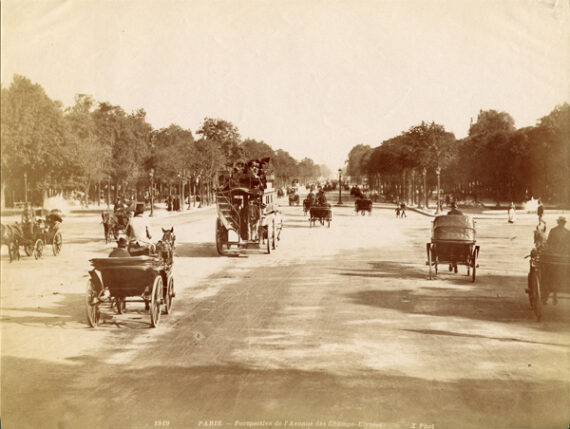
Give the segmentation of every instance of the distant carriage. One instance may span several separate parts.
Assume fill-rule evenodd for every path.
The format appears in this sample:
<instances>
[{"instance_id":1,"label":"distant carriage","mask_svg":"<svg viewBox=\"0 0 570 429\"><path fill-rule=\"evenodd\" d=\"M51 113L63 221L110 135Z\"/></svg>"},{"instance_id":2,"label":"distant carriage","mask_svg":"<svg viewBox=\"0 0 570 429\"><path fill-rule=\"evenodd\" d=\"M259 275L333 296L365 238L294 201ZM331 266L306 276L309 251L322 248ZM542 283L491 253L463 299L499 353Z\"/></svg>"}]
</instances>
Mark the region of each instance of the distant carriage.
<instances>
[{"instance_id":1,"label":"distant carriage","mask_svg":"<svg viewBox=\"0 0 570 429\"><path fill-rule=\"evenodd\" d=\"M468 216L462 215L443 215L436 217L433 221L431 241L426 244L427 258L427 264L429 268L429 278L432 279L433 273L438 274L439 266L443 264L449 265L451 271L457 272L457 265L463 265L467 266L467 275L472 277L473 283L476 278L476 270L478 267L478 258L480 246L476 244L475 236L476 232L474 220Z\"/></svg>"},{"instance_id":2,"label":"distant carriage","mask_svg":"<svg viewBox=\"0 0 570 429\"><path fill-rule=\"evenodd\" d=\"M300 201L300 199L299 195L295 193L291 193L290 195L289 193L289 206L298 205L299 205Z\"/></svg>"},{"instance_id":3,"label":"distant carriage","mask_svg":"<svg viewBox=\"0 0 570 429\"><path fill-rule=\"evenodd\" d=\"M326 224L329 229L332 219L332 211L330 205L326 205L319 205L321 206L314 205L310 207L309 212L309 217L310 227L315 226L318 222L322 225Z\"/></svg>"},{"instance_id":4,"label":"distant carriage","mask_svg":"<svg viewBox=\"0 0 570 429\"><path fill-rule=\"evenodd\" d=\"M371 214L372 208L372 200L364 198L360 198L355 200L355 210L357 214L359 213L364 216L366 213Z\"/></svg>"}]
</instances>

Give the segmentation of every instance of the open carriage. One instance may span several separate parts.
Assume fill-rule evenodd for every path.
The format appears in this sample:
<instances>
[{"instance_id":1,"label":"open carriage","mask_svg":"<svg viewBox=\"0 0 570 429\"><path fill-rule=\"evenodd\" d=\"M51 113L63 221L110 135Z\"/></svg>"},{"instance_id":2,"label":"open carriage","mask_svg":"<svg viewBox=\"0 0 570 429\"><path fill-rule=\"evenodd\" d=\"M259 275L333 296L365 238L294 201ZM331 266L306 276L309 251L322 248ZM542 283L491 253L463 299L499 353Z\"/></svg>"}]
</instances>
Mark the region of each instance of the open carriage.
<instances>
[{"instance_id":1,"label":"open carriage","mask_svg":"<svg viewBox=\"0 0 570 429\"><path fill-rule=\"evenodd\" d=\"M371 214L372 208L372 200L364 198L359 198L355 200L355 210L357 214L359 213L364 216L366 213Z\"/></svg>"},{"instance_id":2,"label":"open carriage","mask_svg":"<svg viewBox=\"0 0 570 429\"><path fill-rule=\"evenodd\" d=\"M144 302L145 310L149 310L151 327L156 327L159 322L162 310L166 315L171 312L174 295L174 283L172 275L172 264L162 258L151 256L138 256L134 257L98 258L89 260L93 268L89 273L89 278L87 287L86 306L87 319L90 326L95 327L99 325L101 317L100 307L107 302L120 314L126 311L126 302Z\"/></svg>"},{"instance_id":3,"label":"open carriage","mask_svg":"<svg viewBox=\"0 0 570 429\"><path fill-rule=\"evenodd\" d=\"M443 215L436 217L433 221L431 242L426 243L427 257L427 264L429 268L429 278L432 279L434 274L438 275L439 265L444 264L449 265L449 270L457 273L457 265L463 265L467 266L467 275L472 277L473 283L476 278L477 261L480 248L476 243L475 234L476 236L475 222L471 217L462 215Z\"/></svg>"},{"instance_id":4,"label":"open carriage","mask_svg":"<svg viewBox=\"0 0 570 429\"><path fill-rule=\"evenodd\" d=\"M22 235L23 239L20 244L24 246L24 250L27 256L34 256L35 260L43 257L45 245L51 246L53 255L57 256L60 252L63 245L63 237L60 229L60 225L63 220L59 211L55 210L48 211L45 209L39 209L35 211L36 217L31 223L22 225Z\"/></svg>"},{"instance_id":5,"label":"open carriage","mask_svg":"<svg viewBox=\"0 0 570 429\"><path fill-rule=\"evenodd\" d=\"M547 302L549 295L553 294L553 300L556 304L558 292L570 293L570 255L553 253L547 251L537 252L534 248L530 256L530 267L528 276L526 292L528 296L531 308L538 321L542 319L543 305Z\"/></svg>"},{"instance_id":6,"label":"open carriage","mask_svg":"<svg viewBox=\"0 0 570 429\"><path fill-rule=\"evenodd\" d=\"M299 196L297 193L291 193L288 198L289 202L289 206L298 205L299 205L300 201L300 197Z\"/></svg>"}]
</instances>

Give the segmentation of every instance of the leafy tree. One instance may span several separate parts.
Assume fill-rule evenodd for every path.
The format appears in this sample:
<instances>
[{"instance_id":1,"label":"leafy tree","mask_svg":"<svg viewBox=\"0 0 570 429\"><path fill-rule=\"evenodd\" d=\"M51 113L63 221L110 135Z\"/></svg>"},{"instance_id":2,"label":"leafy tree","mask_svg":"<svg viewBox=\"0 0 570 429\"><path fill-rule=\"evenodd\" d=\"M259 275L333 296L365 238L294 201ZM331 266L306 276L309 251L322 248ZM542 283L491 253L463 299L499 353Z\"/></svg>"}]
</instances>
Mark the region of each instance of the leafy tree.
<instances>
[{"instance_id":1,"label":"leafy tree","mask_svg":"<svg viewBox=\"0 0 570 429\"><path fill-rule=\"evenodd\" d=\"M240 143L241 138L238 131L237 127L230 122L221 119L205 118L200 129L195 132L201 135L204 140L216 144L220 149L225 158L226 165L229 166L238 161L243 161L244 157Z\"/></svg>"},{"instance_id":2,"label":"leafy tree","mask_svg":"<svg viewBox=\"0 0 570 429\"><path fill-rule=\"evenodd\" d=\"M43 190L42 197L48 187L60 186L70 173L70 155L63 112L61 103L51 100L45 93L41 86L20 75L15 75L13 81L8 88L2 88L1 97L2 180L3 191L7 180L14 184L22 183L26 174L30 190Z\"/></svg>"},{"instance_id":3,"label":"leafy tree","mask_svg":"<svg viewBox=\"0 0 570 429\"><path fill-rule=\"evenodd\" d=\"M364 173L361 163L362 158L365 154L371 150L371 146L367 145L360 144L353 147L349 153L347 163L347 175L355 179L360 184L361 177Z\"/></svg>"}]
</instances>

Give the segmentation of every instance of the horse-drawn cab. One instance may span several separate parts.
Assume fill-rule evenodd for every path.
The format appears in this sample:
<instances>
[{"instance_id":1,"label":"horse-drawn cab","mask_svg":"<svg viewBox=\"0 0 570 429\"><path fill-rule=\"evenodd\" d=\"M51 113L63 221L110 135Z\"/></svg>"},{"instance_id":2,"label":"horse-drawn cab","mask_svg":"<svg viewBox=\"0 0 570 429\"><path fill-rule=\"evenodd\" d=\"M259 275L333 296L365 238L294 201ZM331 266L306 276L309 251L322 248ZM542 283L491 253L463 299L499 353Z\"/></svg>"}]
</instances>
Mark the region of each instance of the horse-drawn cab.
<instances>
[{"instance_id":1,"label":"horse-drawn cab","mask_svg":"<svg viewBox=\"0 0 570 429\"><path fill-rule=\"evenodd\" d=\"M476 276L477 261L479 253L480 246L476 245L476 235L475 222L471 217L464 215L442 215L436 217L433 221L431 238L431 242L426 244L427 256L428 260L426 264L429 266L429 278L432 279L432 267L435 271L437 276L439 264L449 264L449 269L457 274L457 264L467 265L467 275L472 277L474 283Z\"/></svg>"}]
</instances>

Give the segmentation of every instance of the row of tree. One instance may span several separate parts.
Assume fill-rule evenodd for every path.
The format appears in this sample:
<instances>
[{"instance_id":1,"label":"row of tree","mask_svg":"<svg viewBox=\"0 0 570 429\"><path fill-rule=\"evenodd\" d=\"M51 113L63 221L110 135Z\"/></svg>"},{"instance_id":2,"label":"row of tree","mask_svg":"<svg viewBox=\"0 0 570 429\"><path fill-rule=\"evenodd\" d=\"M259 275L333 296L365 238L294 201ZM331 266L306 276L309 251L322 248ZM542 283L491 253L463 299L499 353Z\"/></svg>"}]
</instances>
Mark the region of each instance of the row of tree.
<instances>
[{"instance_id":1,"label":"row of tree","mask_svg":"<svg viewBox=\"0 0 570 429\"><path fill-rule=\"evenodd\" d=\"M30 197L40 203L46 195L64 190L82 190L83 194L114 199L118 194L135 191L139 193L148 192L150 184L164 195L174 191L186 195L201 195L202 201L211 199L217 172L238 162L256 158L270 157L273 171L278 183L281 187L295 178L307 181L331 174L327 167L317 165L310 159L296 160L285 150L274 150L265 142L241 138L236 125L221 119L206 118L195 134L175 124L156 130L148 123L143 109L128 113L121 107L105 102L98 102L88 95L78 94L72 107L66 108L59 102L50 99L41 86L22 76L15 75L12 83L1 91L2 187L2 204L26 200Z\"/></svg>"},{"instance_id":2,"label":"row of tree","mask_svg":"<svg viewBox=\"0 0 570 429\"><path fill-rule=\"evenodd\" d=\"M426 204L428 196L437 188L439 180L444 193L449 194L458 199L470 199L492 198L497 201L525 201L532 197L539 198L552 203L570 203L570 104L564 103L539 120L535 126L516 129L513 118L507 113L493 110L480 111L477 120L471 123L467 138L457 139L440 124L423 122L373 148L365 145L354 146L348 156L347 174L359 181L364 177L390 198L405 200L411 203Z\"/></svg>"}]
</instances>

